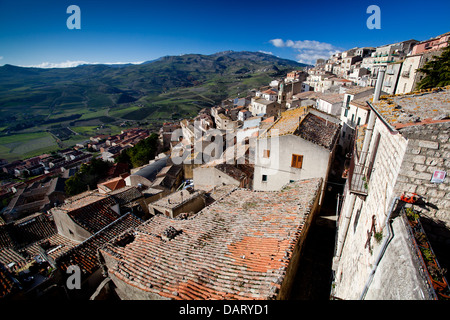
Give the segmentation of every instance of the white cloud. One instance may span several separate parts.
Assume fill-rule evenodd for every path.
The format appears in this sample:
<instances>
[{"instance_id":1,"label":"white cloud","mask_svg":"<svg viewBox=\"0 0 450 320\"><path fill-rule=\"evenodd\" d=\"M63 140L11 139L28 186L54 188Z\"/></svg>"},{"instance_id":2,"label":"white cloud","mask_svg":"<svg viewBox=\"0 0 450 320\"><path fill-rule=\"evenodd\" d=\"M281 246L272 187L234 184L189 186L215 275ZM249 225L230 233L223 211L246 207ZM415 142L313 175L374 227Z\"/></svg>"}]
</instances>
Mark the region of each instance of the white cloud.
<instances>
[{"instance_id":1,"label":"white cloud","mask_svg":"<svg viewBox=\"0 0 450 320\"><path fill-rule=\"evenodd\" d=\"M273 53L271 52L259 50L258 52L266 54L273 55Z\"/></svg>"},{"instance_id":2,"label":"white cloud","mask_svg":"<svg viewBox=\"0 0 450 320\"><path fill-rule=\"evenodd\" d=\"M140 64L144 62L145 61L135 62L102 62L104 63L98 62L77 61L72 61L68 60L60 63L56 63L44 62L40 64L36 65L21 66L23 67L27 67L46 68L67 68L74 67L85 64L105 64L109 65L124 64Z\"/></svg>"},{"instance_id":3,"label":"white cloud","mask_svg":"<svg viewBox=\"0 0 450 320\"><path fill-rule=\"evenodd\" d=\"M0 56L0 60L4 59L3 58L3 56Z\"/></svg>"},{"instance_id":4,"label":"white cloud","mask_svg":"<svg viewBox=\"0 0 450 320\"><path fill-rule=\"evenodd\" d=\"M291 48L297 51L296 57L298 62L310 64L315 64L317 59L327 59L335 53L342 51L343 49L336 47L333 45L328 43L311 40L301 40L297 41L277 39L273 39L269 41L269 42L276 47L286 47Z\"/></svg>"},{"instance_id":5,"label":"white cloud","mask_svg":"<svg viewBox=\"0 0 450 320\"><path fill-rule=\"evenodd\" d=\"M268 42L272 43L275 47L281 47L285 46L285 45L282 39L273 39Z\"/></svg>"}]
</instances>

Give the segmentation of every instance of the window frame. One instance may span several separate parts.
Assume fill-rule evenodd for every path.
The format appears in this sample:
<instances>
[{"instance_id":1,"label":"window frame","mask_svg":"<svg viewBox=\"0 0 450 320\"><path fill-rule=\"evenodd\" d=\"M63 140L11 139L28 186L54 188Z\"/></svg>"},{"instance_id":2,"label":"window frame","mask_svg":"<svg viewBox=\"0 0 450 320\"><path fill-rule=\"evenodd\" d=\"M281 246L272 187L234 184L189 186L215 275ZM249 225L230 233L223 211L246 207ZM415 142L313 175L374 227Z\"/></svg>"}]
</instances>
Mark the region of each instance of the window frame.
<instances>
[{"instance_id":1,"label":"window frame","mask_svg":"<svg viewBox=\"0 0 450 320\"><path fill-rule=\"evenodd\" d=\"M302 169L303 163L303 155L293 154L292 153L291 162L291 167L299 169Z\"/></svg>"}]
</instances>

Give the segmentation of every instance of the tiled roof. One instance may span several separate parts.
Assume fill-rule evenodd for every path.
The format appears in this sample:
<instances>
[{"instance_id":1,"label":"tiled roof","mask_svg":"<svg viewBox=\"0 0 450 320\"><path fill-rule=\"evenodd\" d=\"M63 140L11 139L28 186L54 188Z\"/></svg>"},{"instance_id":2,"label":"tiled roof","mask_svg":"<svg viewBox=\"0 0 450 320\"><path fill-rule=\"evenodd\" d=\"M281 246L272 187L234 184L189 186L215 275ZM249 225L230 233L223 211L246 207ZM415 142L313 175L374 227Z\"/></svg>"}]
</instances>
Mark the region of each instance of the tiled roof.
<instances>
[{"instance_id":1,"label":"tiled roof","mask_svg":"<svg viewBox=\"0 0 450 320\"><path fill-rule=\"evenodd\" d=\"M116 202L113 197L108 197L96 201L82 207L69 211L68 214L75 222L86 230L92 233L96 233L101 229L105 227L121 216L110 208L117 203Z\"/></svg>"},{"instance_id":2,"label":"tiled roof","mask_svg":"<svg viewBox=\"0 0 450 320\"><path fill-rule=\"evenodd\" d=\"M363 98L361 99L354 99L349 102L349 104L356 106L356 107L368 110L369 108L369 106L367 104L367 99Z\"/></svg>"},{"instance_id":3,"label":"tiled roof","mask_svg":"<svg viewBox=\"0 0 450 320\"><path fill-rule=\"evenodd\" d=\"M56 233L55 227L52 221L48 217L41 213L38 213L6 225L0 226L0 248L10 247L19 248L43 239L48 237Z\"/></svg>"},{"instance_id":4,"label":"tiled roof","mask_svg":"<svg viewBox=\"0 0 450 320\"><path fill-rule=\"evenodd\" d=\"M125 187L125 180L121 177L118 177L111 179L100 184L101 185L106 187L110 190L116 190Z\"/></svg>"},{"instance_id":5,"label":"tiled roof","mask_svg":"<svg viewBox=\"0 0 450 320\"><path fill-rule=\"evenodd\" d=\"M6 224L2 224L4 225L0 225L0 248L9 247L14 247L15 243L11 236L9 232L10 226Z\"/></svg>"},{"instance_id":6,"label":"tiled roof","mask_svg":"<svg viewBox=\"0 0 450 320\"><path fill-rule=\"evenodd\" d=\"M27 259L21 254L16 250L12 248L4 248L0 249L0 264L3 264L10 272L14 272L18 269L19 269L23 267L27 264Z\"/></svg>"},{"instance_id":7,"label":"tiled roof","mask_svg":"<svg viewBox=\"0 0 450 320\"><path fill-rule=\"evenodd\" d=\"M0 263L0 299L6 297L10 294L11 294L15 286L14 282L9 273L4 266Z\"/></svg>"},{"instance_id":8,"label":"tiled roof","mask_svg":"<svg viewBox=\"0 0 450 320\"><path fill-rule=\"evenodd\" d=\"M364 87L357 86L348 89L344 92L351 95L355 95L363 92L370 91L374 91L374 87Z\"/></svg>"},{"instance_id":9,"label":"tiled roof","mask_svg":"<svg viewBox=\"0 0 450 320\"><path fill-rule=\"evenodd\" d=\"M252 99L252 104L254 103L265 104L263 105L268 105L272 103L273 103L275 102L262 98L264 97L256 97Z\"/></svg>"},{"instance_id":10,"label":"tiled roof","mask_svg":"<svg viewBox=\"0 0 450 320\"><path fill-rule=\"evenodd\" d=\"M342 103L344 98L344 94L323 94L319 99L326 101L332 104L339 103L339 102Z\"/></svg>"},{"instance_id":11,"label":"tiled roof","mask_svg":"<svg viewBox=\"0 0 450 320\"><path fill-rule=\"evenodd\" d=\"M296 134L305 140L310 141L318 145L331 150L334 146L339 134L340 130L340 126L337 124L326 120L314 114L310 113L301 121Z\"/></svg>"},{"instance_id":12,"label":"tiled roof","mask_svg":"<svg viewBox=\"0 0 450 320\"><path fill-rule=\"evenodd\" d=\"M61 235L57 233L56 234L32 244L28 246L23 249L32 257L37 256L40 252L40 248L44 249L47 255L53 259L57 259L58 257L77 245L80 244L72 240Z\"/></svg>"},{"instance_id":13,"label":"tiled roof","mask_svg":"<svg viewBox=\"0 0 450 320\"><path fill-rule=\"evenodd\" d=\"M71 211L90 204L105 198L107 198L107 196L99 193L95 191L86 191L84 192L79 194L71 197L65 200L65 203L58 208L65 210L66 211Z\"/></svg>"},{"instance_id":14,"label":"tiled roof","mask_svg":"<svg viewBox=\"0 0 450 320\"><path fill-rule=\"evenodd\" d=\"M131 202L140 198L144 196L143 195L136 187L126 186L126 187L112 191L108 193L113 198L121 205Z\"/></svg>"},{"instance_id":15,"label":"tiled roof","mask_svg":"<svg viewBox=\"0 0 450 320\"><path fill-rule=\"evenodd\" d=\"M155 216L137 228L127 244L111 242L100 249L100 253L109 257L108 273L127 284L143 291L171 299L275 299L284 279L296 245L303 234L306 221L311 218L311 212L320 190L321 178L294 182L278 192L259 192L237 189L221 200L215 202L192 217L183 220L171 219L162 215Z\"/></svg>"},{"instance_id":16,"label":"tiled roof","mask_svg":"<svg viewBox=\"0 0 450 320\"><path fill-rule=\"evenodd\" d=\"M99 265L97 257L97 250L108 242L119 236L131 228L135 228L144 221L130 213L124 215L75 247L65 253L55 260L59 268L65 272L70 265L77 265L81 270L84 276L89 276L98 269Z\"/></svg>"},{"instance_id":17,"label":"tiled roof","mask_svg":"<svg viewBox=\"0 0 450 320\"><path fill-rule=\"evenodd\" d=\"M88 191L79 195L66 199L66 203L59 207L52 209L65 212L73 221L83 228L91 233L95 233L111 223L121 215L110 208L118 203L115 198L107 194L101 194L95 191Z\"/></svg>"},{"instance_id":18,"label":"tiled roof","mask_svg":"<svg viewBox=\"0 0 450 320\"><path fill-rule=\"evenodd\" d=\"M381 96L379 101L372 104L379 114L390 124L397 127L410 123L419 123L423 121L437 121L448 118L450 115L450 86L443 88L438 88L413 92L406 94Z\"/></svg>"}]
</instances>

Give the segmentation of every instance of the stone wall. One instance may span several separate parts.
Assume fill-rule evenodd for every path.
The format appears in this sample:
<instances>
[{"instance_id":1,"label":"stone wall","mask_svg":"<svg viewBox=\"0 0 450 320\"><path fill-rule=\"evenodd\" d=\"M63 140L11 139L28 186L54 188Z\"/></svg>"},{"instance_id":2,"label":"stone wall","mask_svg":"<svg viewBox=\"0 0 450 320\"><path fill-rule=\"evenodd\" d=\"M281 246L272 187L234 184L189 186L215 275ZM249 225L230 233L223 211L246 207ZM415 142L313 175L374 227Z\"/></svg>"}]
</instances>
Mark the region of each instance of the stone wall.
<instances>
[{"instance_id":1,"label":"stone wall","mask_svg":"<svg viewBox=\"0 0 450 320\"><path fill-rule=\"evenodd\" d=\"M442 170L450 174L450 144L449 140L450 132L450 122L432 124L407 127L401 130L401 134L408 139L408 146L395 189L399 193L404 191L409 192L414 192L426 198L426 201L431 204L425 208L421 209L422 213L430 218L442 221L447 228L450 228L450 187L448 183L448 175L442 184L430 183L434 170Z\"/></svg>"},{"instance_id":2,"label":"stone wall","mask_svg":"<svg viewBox=\"0 0 450 320\"><path fill-rule=\"evenodd\" d=\"M383 230L392 201L397 195L394 191L394 183L397 178L408 141L399 134L392 134L381 121L377 118L371 140L369 150L368 161L374 151L375 139L380 133L380 140L374 163L373 170L368 185L367 197L353 194L347 191L340 215L338 229L338 250L333 262L333 269L335 273L333 295L342 299L359 299L380 250L380 245L375 241L374 234Z\"/></svg>"},{"instance_id":3,"label":"stone wall","mask_svg":"<svg viewBox=\"0 0 450 320\"><path fill-rule=\"evenodd\" d=\"M421 196L425 197L426 205L415 205L415 210L418 211L422 218L421 220L425 230L440 263L445 269L450 270L450 258L448 254L450 251L450 188L449 184L450 162L450 122L439 123L407 127L401 130L402 135L409 139L408 146L398 179L395 187L396 193L400 194L403 192L414 192ZM443 183L438 184L430 182L432 175L435 170L447 171L447 176ZM447 271L447 279L449 274Z\"/></svg>"}]
</instances>

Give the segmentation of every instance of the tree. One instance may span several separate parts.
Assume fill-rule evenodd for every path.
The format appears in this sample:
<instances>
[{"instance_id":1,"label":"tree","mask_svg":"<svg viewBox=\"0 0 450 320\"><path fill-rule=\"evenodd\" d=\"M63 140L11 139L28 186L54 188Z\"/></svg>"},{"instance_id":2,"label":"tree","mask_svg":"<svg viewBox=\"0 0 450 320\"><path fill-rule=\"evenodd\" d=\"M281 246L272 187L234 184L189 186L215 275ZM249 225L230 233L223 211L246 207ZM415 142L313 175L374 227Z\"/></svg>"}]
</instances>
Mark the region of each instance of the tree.
<instances>
[{"instance_id":1,"label":"tree","mask_svg":"<svg viewBox=\"0 0 450 320\"><path fill-rule=\"evenodd\" d=\"M448 46L445 48L440 56L426 63L422 68L418 69L419 72L425 73L425 77L417 84L417 89L428 89L438 87L442 87L450 85L450 41Z\"/></svg>"},{"instance_id":2,"label":"tree","mask_svg":"<svg viewBox=\"0 0 450 320\"><path fill-rule=\"evenodd\" d=\"M150 160L154 159L156 154L158 150L159 145L158 134L152 133L149 137L139 142L133 147L125 150L116 158L115 162L128 163L131 167L135 168L147 164Z\"/></svg>"},{"instance_id":3,"label":"tree","mask_svg":"<svg viewBox=\"0 0 450 320\"><path fill-rule=\"evenodd\" d=\"M74 195L85 191L89 188L94 190L97 186L97 184L101 179L105 178L111 165L109 162L94 158L89 164L83 164L80 169L75 175L68 179L65 183L65 191L69 196Z\"/></svg>"}]
</instances>

